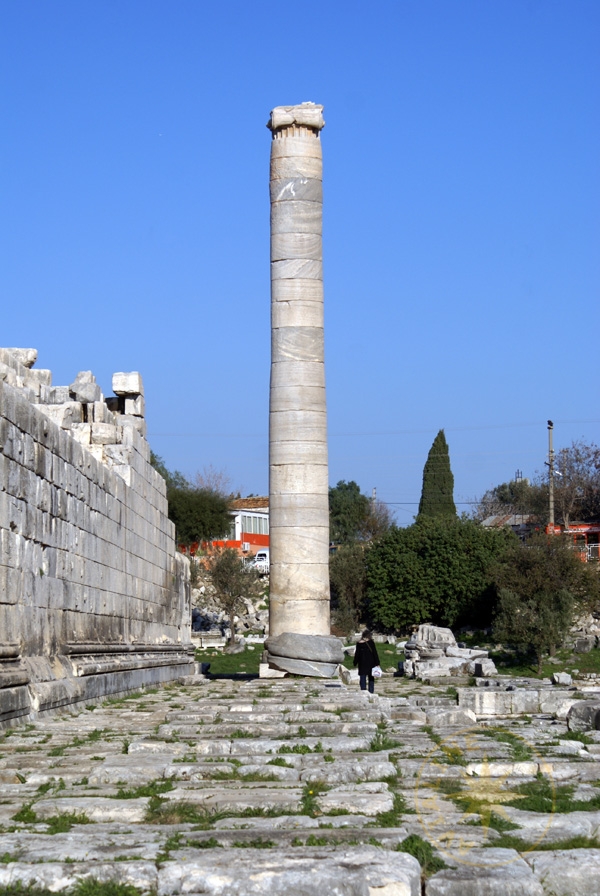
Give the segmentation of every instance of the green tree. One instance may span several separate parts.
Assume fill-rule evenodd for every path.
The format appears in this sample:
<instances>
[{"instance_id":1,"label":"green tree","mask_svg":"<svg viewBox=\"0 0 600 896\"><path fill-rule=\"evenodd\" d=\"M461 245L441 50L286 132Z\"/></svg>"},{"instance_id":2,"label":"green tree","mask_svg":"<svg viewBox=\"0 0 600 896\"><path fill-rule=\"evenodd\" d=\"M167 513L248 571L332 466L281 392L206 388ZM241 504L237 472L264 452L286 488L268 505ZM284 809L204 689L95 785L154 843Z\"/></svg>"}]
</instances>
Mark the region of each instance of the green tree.
<instances>
[{"instance_id":1,"label":"green tree","mask_svg":"<svg viewBox=\"0 0 600 896\"><path fill-rule=\"evenodd\" d=\"M569 524L574 521L589 522L600 520L600 448L594 443L586 443L582 440L574 441L569 447L558 450L555 457L554 500L555 522L568 528ZM542 474L537 474L532 484L526 479L503 483L487 491L480 500L475 511L475 517L480 520L493 516L513 514L530 515L542 526L547 524L549 515L549 479L547 470Z\"/></svg>"},{"instance_id":2,"label":"green tree","mask_svg":"<svg viewBox=\"0 0 600 896\"><path fill-rule=\"evenodd\" d=\"M329 488L330 540L336 544L349 544L359 539L363 528L370 514L370 502L368 497L362 494L357 483L353 481L347 482L341 479L335 487Z\"/></svg>"},{"instance_id":3,"label":"green tree","mask_svg":"<svg viewBox=\"0 0 600 896\"><path fill-rule=\"evenodd\" d=\"M245 566L237 552L231 549L213 552L208 559L208 567L216 593L216 598L219 605L229 616L230 628L230 645L235 645L235 618L244 608L244 597L251 599L257 597L261 589L258 573L250 567Z\"/></svg>"},{"instance_id":4,"label":"green tree","mask_svg":"<svg viewBox=\"0 0 600 896\"><path fill-rule=\"evenodd\" d=\"M451 469L448 447L443 429L437 433L430 450L424 468L422 490L418 512L418 519L429 518L456 518L456 509L453 497L454 479Z\"/></svg>"},{"instance_id":5,"label":"green tree","mask_svg":"<svg viewBox=\"0 0 600 896\"><path fill-rule=\"evenodd\" d=\"M230 531L232 519L229 510L229 503L227 498L214 492L206 490L190 488L168 488L167 493L169 508L169 517L175 525L177 543L188 547L192 544L222 538Z\"/></svg>"},{"instance_id":6,"label":"green tree","mask_svg":"<svg viewBox=\"0 0 600 896\"><path fill-rule=\"evenodd\" d=\"M515 542L495 568L494 577L499 596L498 608L494 622L494 634L497 639L514 645L525 653L534 653L540 673L544 653L551 653L562 644L572 622L575 607L594 607L600 597L600 579L593 569L580 561L570 548L567 540L559 536L536 534L525 543Z\"/></svg>"},{"instance_id":7,"label":"green tree","mask_svg":"<svg viewBox=\"0 0 600 896\"><path fill-rule=\"evenodd\" d=\"M486 529L474 520L442 517L430 519L424 517L408 528L393 527L377 542L369 548L366 559L366 600L370 621L387 629L406 629L413 625L428 622L449 626L468 621L480 625L490 624L495 604L495 596L491 567L516 537L508 529Z\"/></svg>"},{"instance_id":8,"label":"green tree","mask_svg":"<svg viewBox=\"0 0 600 896\"><path fill-rule=\"evenodd\" d=\"M165 480L168 488L192 488L191 484L185 476L179 471L169 471L162 457L151 451L150 460L151 465L157 470Z\"/></svg>"},{"instance_id":9,"label":"green tree","mask_svg":"<svg viewBox=\"0 0 600 896\"><path fill-rule=\"evenodd\" d=\"M365 554L365 548L363 544L356 543L345 545L341 545L331 557L329 566L332 603L332 614L334 624L339 633L346 635L356 631L359 623L363 619L366 577Z\"/></svg>"},{"instance_id":10,"label":"green tree","mask_svg":"<svg viewBox=\"0 0 600 896\"><path fill-rule=\"evenodd\" d=\"M175 525L177 543L188 547L194 543L221 538L229 532L231 525L231 517L229 511L229 499L223 493L207 487L194 487L184 475L178 471L171 472L167 468L162 458L152 453L151 463L163 477L167 485L168 516Z\"/></svg>"},{"instance_id":11,"label":"green tree","mask_svg":"<svg viewBox=\"0 0 600 896\"><path fill-rule=\"evenodd\" d=\"M485 492L474 511L474 517L481 521L490 517L516 515L527 516L532 516L538 519L542 518L547 514L548 502L547 488L537 484L531 484L528 479L518 479L503 483Z\"/></svg>"}]
</instances>

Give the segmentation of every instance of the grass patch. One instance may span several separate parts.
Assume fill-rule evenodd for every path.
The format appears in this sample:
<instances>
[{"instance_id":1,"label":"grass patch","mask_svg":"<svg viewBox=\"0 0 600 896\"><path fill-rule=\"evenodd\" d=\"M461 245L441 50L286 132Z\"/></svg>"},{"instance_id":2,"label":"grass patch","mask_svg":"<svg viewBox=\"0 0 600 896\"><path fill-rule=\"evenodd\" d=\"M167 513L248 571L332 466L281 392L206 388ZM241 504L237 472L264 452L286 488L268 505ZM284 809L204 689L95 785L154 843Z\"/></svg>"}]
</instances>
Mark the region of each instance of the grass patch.
<instances>
[{"instance_id":1,"label":"grass patch","mask_svg":"<svg viewBox=\"0 0 600 896\"><path fill-rule=\"evenodd\" d=\"M168 836L163 847L156 860L159 865L163 863L170 858L170 852L182 847L183 843L182 842L183 838L181 832L177 832L169 836Z\"/></svg>"},{"instance_id":2,"label":"grass patch","mask_svg":"<svg viewBox=\"0 0 600 896\"><path fill-rule=\"evenodd\" d=\"M87 878L78 881L71 891L70 896L140 896L140 891L131 885L127 884L122 884L112 881L106 881L102 882L91 878Z\"/></svg>"},{"instance_id":3,"label":"grass patch","mask_svg":"<svg viewBox=\"0 0 600 896\"><path fill-rule=\"evenodd\" d=\"M397 845L396 851L408 853L418 860L421 867L423 876L427 877L447 867L446 863L434 853L432 845L427 841L417 835L410 835Z\"/></svg>"},{"instance_id":4,"label":"grass patch","mask_svg":"<svg viewBox=\"0 0 600 896\"><path fill-rule=\"evenodd\" d=\"M313 749L309 745L303 744L297 744L292 747L287 745L283 745L277 749L277 754L301 754L303 755L312 753Z\"/></svg>"},{"instance_id":5,"label":"grass patch","mask_svg":"<svg viewBox=\"0 0 600 896\"><path fill-rule=\"evenodd\" d=\"M153 798L158 796L163 793L173 790L173 784L171 780L161 780L159 779L144 785L128 789L119 788L116 795L111 798L116 799L134 799L142 797L149 797Z\"/></svg>"},{"instance_id":6,"label":"grass patch","mask_svg":"<svg viewBox=\"0 0 600 896\"><path fill-rule=\"evenodd\" d=\"M588 735L583 732L569 731L564 734L559 736L559 740L577 741L583 744L583 745L587 745L595 743L594 739Z\"/></svg>"},{"instance_id":7,"label":"grass patch","mask_svg":"<svg viewBox=\"0 0 600 896\"><path fill-rule=\"evenodd\" d=\"M277 844L271 840L264 840L260 838L248 841L236 841L231 845L235 848L269 849L274 848Z\"/></svg>"},{"instance_id":8,"label":"grass patch","mask_svg":"<svg viewBox=\"0 0 600 896\"><path fill-rule=\"evenodd\" d=\"M389 751L401 746L401 743L391 738L382 731L377 731L370 743L368 748L370 752Z\"/></svg>"},{"instance_id":9,"label":"grass patch","mask_svg":"<svg viewBox=\"0 0 600 896\"><path fill-rule=\"evenodd\" d=\"M66 833L70 831L75 824L87 824L91 823L89 818L83 813L62 813L62 814L50 817L44 820L48 827L46 834L51 835L61 833Z\"/></svg>"},{"instance_id":10,"label":"grass patch","mask_svg":"<svg viewBox=\"0 0 600 896\"><path fill-rule=\"evenodd\" d=\"M225 817L227 813L212 812L187 802L165 802L158 796L151 798L146 814L145 822L153 824L194 824L197 830L205 830L210 828L215 821Z\"/></svg>"},{"instance_id":11,"label":"grass patch","mask_svg":"<svg viewBox=\"0 0 600 896\"><path fill-rule=\"evenodd\" d=\"M510 746L513 761L526 761L532 758L532 752L530 747L518 736L501 728L489 728L481 730L481 734L498 742L505 743Z\"/></svg>"},{"instance_id":12,"label":"grass patch","mask_svg":"<svg viewBox=\"0 0 600 896\"><path fill-rule=\"evenodd\" d=\"M492 841L484 844L484 846L497 848L505 848L514 849L522 854L533 850L538 851L585 849L596 849L600 847L600 841L596 839L583 836L577 836L566 840L558 841L538 841L533 844L524 841L513 835L505 834L503 836Z\"/></svg>"},{"instance_id":13,"label":"grass patch","mask_svg":"<svg viewBox=\"0 0 600 896\"><path fill-rule=\"evenodd\" d=\"M12 816L12 820L27 824L32 824L37 822L37 816L33 809L31 804L25 804L16 814Z\"/></svg>"},{"instance_id":14,"label":"grass patch","mask_svg":"<svg viewBox=\"0 0 600 896\"><path fill-rule=\"evenodd\" d=\"M294 768L294 765L288 762L282 757L277 757L269 761L265 764L280 767L290 768ZM327 756L325 758L327 761Z\"/></svg>"},{"instance_id":15,"label":"grass patch","mask_svg":"<svg viewBox=\"0 0 600 896\"><path fill-rule=\"evenodd\" d=\"M538 774L535 780L519 785L515 791L524 797L505 804L523 810L547 814L555 812L560 813L566 813L576 811L592 811L600 809L600 794L589 800L576 800L572 798L575 787L571 785L554 786L551 781Z\"/></svg>"},{"instance_id":16,"label":"grass patch","mask_svg":"<svg viewBox=\"0 0 600 896\"><path fill-rule=\"evenodd\" d=\"M391 828L400 826L402 816L407 813L406 802L401 794L395 793L393 799L393 809L378 814L373 824L378 827Z\"/></svg>"},{"instance_id":17,"label":"grass patch","mask_svg":"<svg viewBox=\"0 0 600 896\"><path fill-rule=\"evenodd\" d=\"M246 650L242 653L236 654L226 654L218 650L212 649L203 650L197 649L195 653L196 662L210 662L208 677L224 675L243 675L247 677L251 675L258 676L260 659L262 655L262 649L258 649L260 645L256 644L257 649L253 651Z\"/></svg>"}]
</instances>

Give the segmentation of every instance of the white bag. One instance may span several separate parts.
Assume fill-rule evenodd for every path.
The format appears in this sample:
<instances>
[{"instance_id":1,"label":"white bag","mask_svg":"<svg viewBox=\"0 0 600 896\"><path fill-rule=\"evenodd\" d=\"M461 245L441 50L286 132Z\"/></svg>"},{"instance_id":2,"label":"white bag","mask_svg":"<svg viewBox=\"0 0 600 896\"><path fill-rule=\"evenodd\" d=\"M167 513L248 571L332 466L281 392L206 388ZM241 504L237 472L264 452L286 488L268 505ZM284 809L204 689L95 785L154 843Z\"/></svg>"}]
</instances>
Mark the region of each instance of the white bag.
<instances>
[{"instance_id":1,"label":"white bag","mask_svg":"<svg viewBox=\"0 0 600 896\"><path fill-rule=\"evenodd\" d=\"M382 669L381 669L380 665L377 665L372 668L371 673L372 677L374 678L378 678L382 677L383 673Z\"/></svg>"}]
</instances>

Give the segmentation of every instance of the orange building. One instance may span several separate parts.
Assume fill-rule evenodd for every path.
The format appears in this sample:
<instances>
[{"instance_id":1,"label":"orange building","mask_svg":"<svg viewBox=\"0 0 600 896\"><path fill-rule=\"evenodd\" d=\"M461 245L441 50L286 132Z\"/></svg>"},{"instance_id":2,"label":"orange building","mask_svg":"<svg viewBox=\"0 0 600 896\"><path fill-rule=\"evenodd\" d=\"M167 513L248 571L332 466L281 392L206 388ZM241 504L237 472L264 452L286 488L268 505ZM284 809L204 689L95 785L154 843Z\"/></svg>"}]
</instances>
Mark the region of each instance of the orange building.
<instances>
[{"instance_id":1,"label":"orange building","mask_svg":"<svg viewBox=\"0 0 600 896\"><path fill-rule=\"evenodd\" d=\"M260 548L269 548L269 496L253 496L251 497L233 499L230 504L230 511L232 518L231 528L228 538L211 542L211 547L224 548L230 548L238 551L243 556L253 556ZM199 545L195 543L190 546L190 555L195 555Z\"/></svg>"},{"instance_id":2,"label":"orange building","mask_svg":"<svg viewBox=\"0 0 600 896\"><path fill-rule=\"evenodd\" d=\"M569 536L572 540L573 549L580 554L580 557L583 562L597 562L600 558L600 522L592 522L590 523L571 523L567 529L563 526L557 525L545 527L548 534L563 534Z\"/></svg>"}]
</instances>

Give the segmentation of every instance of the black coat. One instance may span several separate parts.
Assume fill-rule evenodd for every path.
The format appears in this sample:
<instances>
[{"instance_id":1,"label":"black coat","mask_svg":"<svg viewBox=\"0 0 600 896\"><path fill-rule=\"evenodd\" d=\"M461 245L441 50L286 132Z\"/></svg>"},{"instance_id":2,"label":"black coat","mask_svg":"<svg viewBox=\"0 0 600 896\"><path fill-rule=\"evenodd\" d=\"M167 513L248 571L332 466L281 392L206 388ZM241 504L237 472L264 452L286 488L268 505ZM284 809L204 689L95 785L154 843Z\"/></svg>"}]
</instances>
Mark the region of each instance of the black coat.
<instances>
[{"instance_id":1,"label":"black coat","mask_svg":"<svg viewBox=\"0 0 600 896\"><path fill-rule=\"evenodd\" d=\"M380 663L376 647L372 640L361 640L357 643L354 658L354 666L358 666L359 675L371 675L372 668Z\"/></svg>"}]
</instances>

